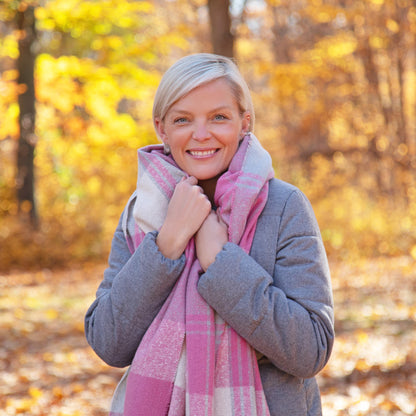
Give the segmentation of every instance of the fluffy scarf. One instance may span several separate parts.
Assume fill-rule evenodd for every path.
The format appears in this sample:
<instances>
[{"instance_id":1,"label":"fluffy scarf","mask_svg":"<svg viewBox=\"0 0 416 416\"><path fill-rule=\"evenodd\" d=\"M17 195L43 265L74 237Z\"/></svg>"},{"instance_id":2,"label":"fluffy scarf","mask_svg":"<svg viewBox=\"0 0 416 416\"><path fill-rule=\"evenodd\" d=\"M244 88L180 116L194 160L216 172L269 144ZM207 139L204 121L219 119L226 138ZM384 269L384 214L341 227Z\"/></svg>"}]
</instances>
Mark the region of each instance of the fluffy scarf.
<instances>
[{"instance_id":1,"label":"fluffy scarf","mask_svg":"<svg viewBox=\"0 0 416 416\"><path fill-rule=\"evenodd\" d=\"M129 370L120 382L113 397L110 416L166 415L171 416L194 416L269 415L254 349L227 324L203 299L197 292L198 280L202 270L195 253L194 242L192 238L185 251L186 260L184 269L168 298L143 337ZM271 160L254 135L248 133L241 143L227 171L218 179L215 195L215 203L224 222L228 225L229 241L238 245L248 253L254 236L257 220L265 205L268 193L268 181L273 175ZM137 248L147 232L160 229L163 222L168 204L177 183L186 174L179 169L171 157L164 155L160 145L152 145L139 150L139 168L137 189L131 200L134 207L125 211L124 225L127 241L132 252Z\"/></svg>"}]
</instances>

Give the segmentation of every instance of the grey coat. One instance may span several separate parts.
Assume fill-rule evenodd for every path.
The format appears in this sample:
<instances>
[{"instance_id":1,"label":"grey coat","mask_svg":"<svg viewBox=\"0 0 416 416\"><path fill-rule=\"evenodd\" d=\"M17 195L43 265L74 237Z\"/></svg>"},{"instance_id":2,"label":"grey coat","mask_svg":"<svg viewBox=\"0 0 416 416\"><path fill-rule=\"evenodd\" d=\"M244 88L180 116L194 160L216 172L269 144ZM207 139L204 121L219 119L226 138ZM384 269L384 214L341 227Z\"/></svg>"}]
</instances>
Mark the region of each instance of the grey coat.
<instances>
[{"instance_id":1,"label":"grey coat","mask_svg":"<svg viewBox=\"0 0 416 416\"><path fill-rule=\"evenodd\" d=\"M199 279L198 292L231 326L255 348L258 353L260 374L270 411L272 416L314 416L322 414L319 390L314 377L328 361L334 341L333 305L329 269L319 229L311 206L305 196L295 187L277 179L271 179L268 202L259 218L250 256L235 244L227 243L214 262ZM155 242L156 232L149 232L132 256L127 246L120 221L113 239L109 262L95 300L86 314L85 329L88 341L97 354L111 366L122 367L130 365L141 339L180 275L184 266L184 256L177 260L166 259L159 251Z\"/></svg>"}]
</instances>

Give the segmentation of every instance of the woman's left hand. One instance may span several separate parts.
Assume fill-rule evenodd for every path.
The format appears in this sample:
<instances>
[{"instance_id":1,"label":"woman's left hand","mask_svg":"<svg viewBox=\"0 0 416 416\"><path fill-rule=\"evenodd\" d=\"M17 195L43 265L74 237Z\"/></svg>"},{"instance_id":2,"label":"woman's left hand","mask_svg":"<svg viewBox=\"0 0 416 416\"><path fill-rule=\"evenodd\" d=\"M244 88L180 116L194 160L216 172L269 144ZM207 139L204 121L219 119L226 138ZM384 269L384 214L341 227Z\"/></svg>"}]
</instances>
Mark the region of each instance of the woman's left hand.
<instances>
[{"instance_id":1,"label":"woman's left hand","mask_svg":"<svg viewBox=\"0 0 416 416\"><path fill-rule=\"evenodd\" d=\"M195 239L196 251L197 257L204 271L214 262L217 254L221 251L223 247L228 241L228 230L226 225L215 211L211 211L196 234Z\"/></svg>"}]
</instances>

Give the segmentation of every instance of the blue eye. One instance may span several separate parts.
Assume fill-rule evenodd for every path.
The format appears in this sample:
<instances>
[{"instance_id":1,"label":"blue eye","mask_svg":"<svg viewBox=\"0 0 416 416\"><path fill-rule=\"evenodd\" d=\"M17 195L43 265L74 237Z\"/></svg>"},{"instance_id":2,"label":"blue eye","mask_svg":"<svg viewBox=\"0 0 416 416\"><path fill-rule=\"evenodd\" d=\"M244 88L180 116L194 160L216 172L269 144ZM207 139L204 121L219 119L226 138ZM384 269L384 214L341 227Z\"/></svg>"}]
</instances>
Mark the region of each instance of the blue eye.
<instances>
[{"instance_id":1,"label":"blue eye","mask_svg":"<svg viewBox=\"0 0 416 416\"><path fill-rule=\"evenodd\" d=\"M179 117L175 119L174 118L174 122L175 124L179 124L187 122L187 119L184 117Z\"/></svg>"},{"instance_id":2,"label":"blue eye","mask_svg":"<svg viewBox=\"0 0 416 416\"><path fill-rule=\"evenodd\" d=\"M215 120L220 120L218 121L225 120L228 118L225 115L221 114L218 114L214 116Z\"/></svg>"}]
</instances>

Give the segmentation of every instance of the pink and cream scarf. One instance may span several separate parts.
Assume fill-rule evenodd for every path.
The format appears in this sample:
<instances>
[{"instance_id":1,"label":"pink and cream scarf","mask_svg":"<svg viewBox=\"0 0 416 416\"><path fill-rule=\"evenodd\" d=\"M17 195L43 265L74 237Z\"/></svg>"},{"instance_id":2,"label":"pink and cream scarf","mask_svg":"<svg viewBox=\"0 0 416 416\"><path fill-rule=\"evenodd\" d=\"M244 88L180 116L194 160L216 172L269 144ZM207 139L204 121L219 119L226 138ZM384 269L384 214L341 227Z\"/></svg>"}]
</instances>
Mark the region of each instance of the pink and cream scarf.
<instances>
[{"instance_id":1,"label":"pink and cream scarf","mask_svg":"<svg viewBox=\"0 0 416 416\"><path fill-rule=\"evenodd\" d=\"M113 398L110 416L151 416L155 415L184 416L270 415L265 399L254 349L229 326L203 299L198 293L197 286L201 268L195 253L193 238L185 249L186 261L184 270L162 308L148 329L139 346L130 368L118 385ZM257 220L266 203L268 191L268 181L273 175L271 160L254 135L248 134L244 138L227 171L219 179L216 186L215 203L222 218L228 226L229 241L237 244L248 253L254 236ZM135 250L142 240L146 232L159 229L162 225L168 204L176 184L186 174L178 168L171 157L164 155L160 144L139 149L139 174L133 212L134 221L130 218L125 219L126 236L131 252Z\"/></svg>"}]
</instances>

